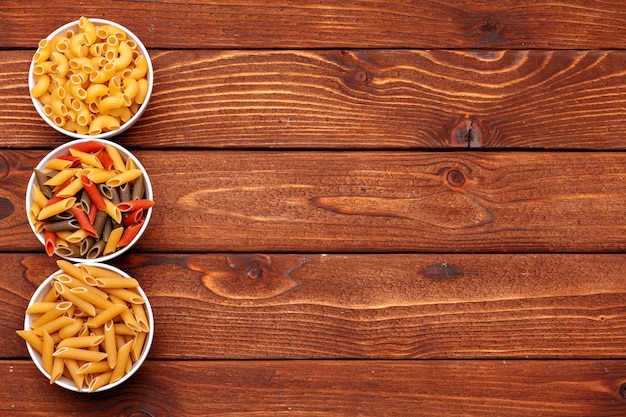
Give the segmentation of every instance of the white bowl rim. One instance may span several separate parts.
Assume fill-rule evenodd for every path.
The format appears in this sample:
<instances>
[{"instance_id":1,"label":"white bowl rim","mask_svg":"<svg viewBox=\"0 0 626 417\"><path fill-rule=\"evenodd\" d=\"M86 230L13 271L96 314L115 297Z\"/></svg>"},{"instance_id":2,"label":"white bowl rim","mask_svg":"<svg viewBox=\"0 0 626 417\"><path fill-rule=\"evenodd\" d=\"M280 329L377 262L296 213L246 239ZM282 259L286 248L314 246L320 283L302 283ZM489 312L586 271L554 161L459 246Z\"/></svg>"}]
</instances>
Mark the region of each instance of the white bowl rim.
<instances>
[{"instance_id":1,"label":"white bowl rim","mask_svg":"<svg viewBox=\"0 0 626 417\"><path fill-rule=\"evenodd\" d=\"M93 141L97 141L116 148L121 152L123 156L132 158L137 167L142 171L146 187L146 198L153 200L153 196L152 185L148 173L137 157L131 152L120 144L105 139L90 138L86 139L76 139L60 145L46 154L36 166L35 169L41 169L45 161L49 159L51 155L69 148L76 144ZM151 218L152 210L151 206L145 213L144 222L141 228L131 243L112 253L111 254L92 259L69 257L60 257L72 262L105 262L115 258L130 249L141 237L146 229ZM28 217L30 207L33 201L32 190L35 179L34 171L31 175L27 186L25 207L28 222L33 232L42 245L45 245L43 233L37 233L33 224Z\"/></svg>"},{"instance_id":2,"label":"white bowl rim","mask_svg":"<svg viewBox=\"0 0 626 417\"><path fill-rule=\"evenodd\" d=\"M137 122L147 107L152 94L154 78L152 62L147 49L137 35L123 25L109 20L97 18L88 18L92 23L100 25L112 25L121 29L136 42L138 47L146 58L148 69L147 73L148 81L148 92L145 100L130 120L121 125L119 129L101 133L96 135L81 134L69 131L58 126L43 113L43 106L39 100L33 97L30 93L35 84L33 73L35 62L31 59L28 75L28 85L29 95L34 106L37 112L46 123L60 133L66 136L77 139L105 139L114 137L124 132ZM45 39L50 40L55 36L66 31L71 28L79 25L79 19L65 24L52 31Z\"/></svg>"},{"instance_id":3,"label":"white bowl rim","mask_svg":"<svg viewBox=\"0 0 626 417\"><path fill-rule=\"evenodd\" d=\"M145 301L145 307L150 329L146 336L144 347L140 356L137 361L133 364L129 372L117 381L111 384L105 385L91 392L84 387L79 391L72 380L64 376L55 381L56 384L71 391L85 393L96 393L111 389L121 384L130 378L140 367L146 359L151 348L154 334L154 321L153 312L149 300L141 286L136 288ZM34 292L28 304L28 308L42 296L53 279L55 274L61 273L62 269L59 269L44 280ZM41 354L34 349L27 341L26 343L27 349L33 362L43 375L50 379L50 375L43 367L41 359ZM79 264L91 265L107 269L116 272L125 277L130 278L130 275L118 268L110 265L98 262L82 262L74 264L76 266ZM31 318L29 314L25 314L24 323L24 330L30 330Z\"/></svg>"}]
</instances>

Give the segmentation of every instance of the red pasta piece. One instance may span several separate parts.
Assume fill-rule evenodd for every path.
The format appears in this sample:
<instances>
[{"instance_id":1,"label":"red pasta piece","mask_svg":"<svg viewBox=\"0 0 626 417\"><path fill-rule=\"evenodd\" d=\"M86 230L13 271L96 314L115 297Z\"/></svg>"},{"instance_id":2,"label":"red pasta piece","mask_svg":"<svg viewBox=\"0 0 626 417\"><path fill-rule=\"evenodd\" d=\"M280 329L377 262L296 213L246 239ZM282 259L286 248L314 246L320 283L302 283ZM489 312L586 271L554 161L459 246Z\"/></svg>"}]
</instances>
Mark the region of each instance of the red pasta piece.
<instances>
[{"instance_id":1,"label":"red pasta piece","mask_svg":"<svg viewBox=\"0 0 626 417\"><path fill-rule=\"evenodd\" d=\"M122 235L119 240L117 246L119 248L127 245L131 243L131 242L136 236L140 230L143 225L143 221L133 224L125 228Z\"/></svg>"},{"instance_id":2,"label":"red pasta piece","mask_svg":"<svg viewBox=\"0 0 626 417\"><path fill-rule=\"evenodd\" d=\"M139 209L134 211L128 213L128 215L124 217L122 224L125 228L133 224L138 223L143 221L144 215L143 216L144 211L143 209Z\"/></svg>"},{"instance_id":3,"label":"red pasta piece","mask_svg":"<svg viewBox=\"0 0 626 417\"><path fill-rule=\"evenodd\" d=\"M95 205L97 209L102 210L106 210L106 205L102 196L98 188L92 180L85 176L81 176L81 181L85 190L89 196L92 202L92 205Z\"/></svg>"},{"instance_id":4,"label":"red pasta piece","mask_svg":"<svg viewBox=\"0 0 626 417\"><path fill-rule=\"evenodd\" d=\"M102 164L105 170L112 170L113 168L114 163L109 154L108 154L105 149L104 151L98 154L98 158Z\"/></svg>"},{"instance_id":5,"label":"red pasta piece","mask_svg":"<svg viewBox=\"0 0 626 417\"><path fill-rule=\"evenodd\" d=\"M74 215L80 226L87 234L95 238L98 238L98 235L95 229L91 223L86 213L78 207L74 206L74 207L70 208L70 212Z\"/></svg>"},{"instance_id":6,"label":"red pasta piece","mask_svg":"<svg viewBox=\"0 0 626 417\"><path fill-rule=\"evenodd\" d=\"M60 197L54 196L47 201L46 206L46 207L50 205L65 199Z\"/></svg>"},{"instance_id":7,"label":"red pasta piece","mask_svg":"<svg viewBox=\"0 0 626 417\"><path fill-rule=\"evenodd\" d=\"M77 150L83 152L90 153L94 153L100 151L105 148L106 144L96 141L85 141L87 142L82 142L71 146L71 149Z\"/></svg>"},{"instance_id":8,"label":"red pasta piece","mask_svg":"<svg viewBox=\"0 0 626 417\"><path fill-rule=\"evenodd\" d=\"M61 155L63 156L59 156L58 159L67 160L72 162L71 168L79 165L80 163L80 158L75 156L69 155Z\"/></svg>"},{"instance_id":9,"label":"red pasta piece","mask_svg":"<svg viewBox=\"0 0 626 417\"><path fill-rule=\"evenodd\" d=\"M88 217L90 222L93 226L94 223L99 210L95 205L96 204L92 204L90 207L90 212L89 210Z\"/></svg>"},{"instance_id":10,"label":"red pasta piece","mask_svg":"<svg viewBox=\"0 0 626 417\"><path fill-rule=\"evenodd\" d=\"M45 230L44 233L44 244L45 250L48 256L53 256L54 254L55 249L56 245L56 233L53 231Z\"/></svg>"},{"instance_id":11,"label":"red pasta piece","mask_svg":"<svg viewBox=\"0 0 626 417\"><path fill-rule=\"evenodd\" d=\"M136 200L131 200L118 203L117 206L121 212L129 212L137 210L142 209L146 210L154 205L154 201L147 199L140 199Z\"/></svg>"}]
</instances>

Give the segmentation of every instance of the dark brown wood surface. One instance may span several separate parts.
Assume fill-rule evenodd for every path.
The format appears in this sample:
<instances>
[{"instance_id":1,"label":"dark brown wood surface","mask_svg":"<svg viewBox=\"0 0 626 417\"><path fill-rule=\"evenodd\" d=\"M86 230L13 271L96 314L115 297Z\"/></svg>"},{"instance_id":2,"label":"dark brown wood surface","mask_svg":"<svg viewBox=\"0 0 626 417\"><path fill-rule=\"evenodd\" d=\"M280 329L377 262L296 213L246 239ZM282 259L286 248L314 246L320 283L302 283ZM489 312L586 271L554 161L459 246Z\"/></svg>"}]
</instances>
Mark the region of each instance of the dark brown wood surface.
<instances>
[{"instance_id":1,"label":"dark brown wood surface","mask_svg":"<svg viewBox=\"0 0 626 417\"><path fill-rule=\"evenodd\" d=\"M96 0L79 5L55 0L31 3L4 1L0 15L0 242L0 416L278 416L626 416L626 170L626 52L626 8L622 1L384 1L116 2ZM27 70L37 42L55 28L82 15L110 19L130 27L148 46L155 70L154 94L141 121L115 140L132 150L151 174L156 204L148 230L132 251L110 262L137 278L148 295L155 313L155 339L149 358L137 375L117 389L96 395L79 395L49 384L30 361L24 342L14 332L23 326L24 310L36 286L57 268L30 231L23 203L31 170L49 150L68 140L41 121L28 97Z\"/></svg>"}]
</instances>

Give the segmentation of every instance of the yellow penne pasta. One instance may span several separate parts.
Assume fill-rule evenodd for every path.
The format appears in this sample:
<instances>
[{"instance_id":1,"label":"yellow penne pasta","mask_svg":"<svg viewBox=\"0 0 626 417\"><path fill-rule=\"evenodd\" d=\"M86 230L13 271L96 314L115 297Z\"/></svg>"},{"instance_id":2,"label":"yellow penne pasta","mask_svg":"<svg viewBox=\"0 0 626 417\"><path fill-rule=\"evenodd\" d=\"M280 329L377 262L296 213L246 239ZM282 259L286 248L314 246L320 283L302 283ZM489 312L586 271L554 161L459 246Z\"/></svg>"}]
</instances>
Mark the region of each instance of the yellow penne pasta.
<instances>
[{"instance_id":1,"label":"yellow penne pasta","mask_svg":"<svg viewBox=\"0 0 626 417\"><path fill-rule=\"evenodd\" d=\"M57 344L57 349L62 347L85 348L96 346L100 345L104 340L104 336L100 335L90 335L88 336L82 336L74 337L63 339Z\"/></svg>"},{"instance_id":2,"label":"yellow penne pasta","mask_svg":"<svg viewBox=\"0 0 626 417\"><path fill-rule=\"evenodd\" d=\"M63 301L56 304L55 307L43 314L36 320L31 323L31 328L34 329L38 328L64 314L71 308L73 304L68 301Z\"/></svg>"},{"instance_id":3,"label":"yellow penne pasta","mask_svg":"<svg viewBox=\"0 0 626 417\"><path fill-rule=\"evenodd\" d=\"M78 361L93 362L98 362L105 359L107 356L106 352L95 351L87 349L74 348L68 347L63 347L55 350L52 356L57 357L68 359L73 359Z\"/></svg>"},{"instance_id":4,"label":"yellow penne pasta","mask_svg":"<svg viewBox=\"0 0 626 417\"><path fill-rule=\"evenodd\" d=\"M85 270L91 277L95 278L110 277L115 278L119 278L128 279L115 271L90 264L80 264L80 268Z\"/></svg>"},{"instance_id":5,"label":"yellow penne pasta","mask_svg":"<svg viewBox=\"0 0 626 417\"><path fill-rule=\"evenodd\" d=\"M86 326L91 327L100 327L104 325L108 321L113 319L119 315L123 312L129 308L124 305L114 304L112 306L96 315L96 316L89 319L85 324Z\"/></svg>"},{"instance_id":6,"label":"yellow penne pasta","mask_svg":"<svg viewBox=\"0 0 626 417\"><path fill-rule=\"evenodd\" d=\"M34 202L29 209L28 216L31 223L35 223L39 214L41 210L41 208L38 204Z\"/></svg>"},{"instance_id":7,"label":"yellow penne pasta","mask_svg":"<svg viewBox=\"0 0 626 417\"><path fill-rule=\"evenodd\" d=\"M56 196L61 197L59 198L64 198L73 196L83 189L83 184L80 178L75 178L72 182L56 193Z\"/></svg>"},{"instance_id":8,"label":"yellow penne pasta","mask_svg":"<svg viewBox=\"0 0 626 417\"><path fill-rule=\"evenodd\" d=\"M44 185L55 186L61 185L72 178L80 170L76 168L69 168L71 169L66 169L59 172L49 179L44 182Z\"/></svg>"},{"instance_id":9,"label":"yellow penne pasta","mask_svg":"<svg viewBox=\"0 0 626 417\"><path fill-rule=\"evenodd\" d=\"M133 278L120 277L104 276L98 277L93 277L93 282L94 286L105 289L112 288L135 288L139 286L139 282Z\"/></svg>"},{"instance_id":10,"label":"yellow penne pasta","mask_svg":"<svg viewBox=\"0 0 626 417\"><path fill-rule=\"evenodd\" d=\"M81 151L73 148L68 148L71 155L79 158L81 163L90 167L103 168L102 164L96 155L91 153Z\"/></svg>"},{"instance_id":11,"label":"yellow penne pasta","mask_svg":"<svg viewBox=\"0 0 626 417\"><path fill-rule=\"evenodd\" d=\"M131 306L131 310L134 315L137 322L139 326L141 332L149 332L150 328L148 318L143 304L139 304L133 303Z\"/></svg>"},{"instance_id":12,"label":"yellow penne pasta","mask_svg":"<svg viewBox=\"0 0 626 417\"><path fill-rule=\"evenodd\" d=\"M129 336L133 336L137 333L135 330L131 329L123 323L114 323L114 325L115 333L120 335Z\"/></svg>"},{"instance_id":13,"label":"yellow penne pasta","mask_svg":"<svg viewBox=\"0 0 626 417\"><path fill-rule=\"evenodd\" d=\"M142 175L141 170L137 169L131 169L120 173L110 179L106 181L106 185L113 187L117 187L123 184L125 184L133 181Z\"/></svg>"},{"instance_id":14,"label":"yellow penne pasta","mask_svg":"<svg viewBox=\"0 0 626 417\"><path fill-rule=\"evenodd\" d=\"M108 293L117 297L129 303L140 304L144 304L145 300L136 292L128 289L120 288L111 288L106 290Z\"/></svg>"},{"instance_id":15,"label":"yellow penne pasta","mask_svg":"<svg viewBox=\"0 0 626 417\"><path fill-rule=\"evenodd\" d=\"M17 334L23 339L34 349L41 354L43 347L43 340L41 336L37 335L34 331L28 330L17 330Z\"/></svg>"},{"instance_id":16,"label":"yellow penne pasta","mask_svg":"<svg viewBox=\"0 0 626 417\"><path fill-rule=\"evenodd\" d=\"M46 169L54 170L59 171L68 169L72 166L72 162L68 160L64 159L55 158L47 162L45 166Z\"/></svg>"},{"instance_id":17,"label":"yellow penne pasta","mask_svg":"<svg viewBox=\"0 0 626 417\"><path fill-rule=\"evenodd\" d=\"M65 326L58 330L59 336L63 339L65 339L76 336L80 333L83 328L84 330L84 323L82 319L76 318L74 313L74 317L72 317L73 321L72 323Z\"/></svg>"},{"instance_id":18,"label":"yellow penne pasta","mask_svg":"<svg viewBox=\"0 0 626 417\"><path fill-rule=\"evenodd\" d=\"M40 209L46 206L48 202L48 199L37 185L33 185L33 196L34 202L38 205Z\"/></svg>"},{"instance_id":19,"label":"yellow penne pasta","mask_svg":"<svg viewBox=\"0 0 626 417\"><path fill-rule=\"evenodd\" d=\"M103 199L105 203L105 210L110 217L117 223L120 224L122 221L122 214L119 208L108 199L107 198L103 198Z\"/></svg>"},{"instance_id":20,"label":"yellow penne pasta","mask_svg":"<svg viewBox=\"0 0 626 417\"><path fill-rule=\"evenodd\" d=\"M114 304L106 298L103 298L96 294L93 288L87 287L76 287L70 289L70 292L75 295L97 308L105 310L109 308Z\"/></svg>"},{"instance_id":21,"label":"yellow penne pasta","mask_svg":"<svg viewBox=\"0 0 626 417\"><path fill-rule=\"evenodd\" d=\"M36 329L32 331L39 335L43 335L44 332L51 334L72 323L72 318L65 316L60 316L41 326Z\"/></svg>"},{"instance_id":22,"label":"yellow penne pasta","mask_svg":"<svg viewBox=\"0 0 626 417\"><path fill-rule=\"evenodd\" d=\"M76 198L74 197L70 197L65 199L49 205L41 209L37 217L38 220L43 220L68 210L75 204Z\"/></svg>"},{"instance_id":23,"label":"yellow penne pasta","mask_svg":"<svg viewBox=\"0 0 626 417\"><path fill-rule=\"evenodd\" d=\"M81 390L84 383L84 375L80 375L77 373L79 368L78 362L73 359L64 359L65 366L67 370L70 377L79 391Z\"/></svg>"},{"instance_id":24,"label":"yellow penne pasta","mask_svg":"<svg viewBox=\"0 0 626 417\"><path fill-rule=\"evenodd\" d=\"M104 351L108 353L107 359L107 363L112 370L115 366L117 361L117 359L116 331L114 321L110 320L105 323L104 328Z\"/></svg>"},{"instance_id":25,"label":"yellow penne pasta","mask_svg":"<svg viewBox=\"0 0 626 417\"><path fill-rule=\"evenodd\" d=\"M81 287L85 287L91 293L106 300L109 295L105 292L88 284L89 281L94 279L88 274L84 276L80 279L64 273L60 273L55 276L55 280L65 285L70 288Z\"/></svg>"},{"instance_id":26,"label":"yellow penne pasta","mask_svg":"<svg viewBox=\"0 0 626 417\"><path fill-rule=\"evenodd\" d=\"M109 383L112 372L113 371L109 371L109 372L99 374L89 381L88 388L88 392L92 392L103 386L108 384ZM92 375L94 374L89 374Z\"/></svg>"},{"instance_id":27,"label":"yellow penne pasta","mask_svg":"<svg viewBox=\"0 0 626 417\"><path fill-rule=\"evenodd\" d=\"M48 374L52 373L53 364L53 360L54 342L52 338L48 332L44 329L42 333L42 348L41 355L42 365L45 370Z\"/></svg>"},{"instance_id":28,"label":"yellow penne pasta","mask_svg":"<svg viewBox=\"0 0 626 417\"><path fill-rule=\"evenodd\" d=\"M104 183L109 179L117 175L116 171L97 168L86 168L77 173L77 177L83 175L88 177L92 181L97 184Z\"/></svg>"},{"instance_id":29,"label":"yellow penne pasta","mask_svg":"<svg viewBox=\"0 0 626 417\"><path fill-rule=\"evenodd\" d=\"M123 233L124 229L123 227L119 227L112 230L106 243L105 247L103 251L103 255L107 255L113 253L117 250L117 245Z\"/></svg>"},{"instance_id":30,"label":"yellow penne pasta","mask_svg":"<svg viewBox=\"0 0 626 417\"><path fill-rule=\"evenodd\" d=\"M130 354L132 348L133 340L127 342L118 350L117 355L117 359L115 367L111 376L110 382L112 383L120 379L126 372L129 361L131 361Z\"/></svg>"},{"instance_id":31,"label":"yellow penne pasta","mask_svg":"<svg viewBox=\"0 0 626 417\"><path fill-rule=\"evenodd\" d=\"M85 277L89 275L85 270L65 260L57 260L57 265L62 271L71 276L83 282Z\"/></svg>"},{"instance_id":32,"label":"yellow penne pasta","mask_svg":"<svg viewBox=\"0 0 626 417\"><path fill-rule=\"evenodd\" d=\"M97 374L106 372L110 372L113 368L110 367L107 361L104 360L99 362L87 362L80 366L76 373L81 375L90 374ZM108 355L107 358L108 361Z\"/></svg>"},{"instance_id":33,"label":"yellow penne pasta","mask_svg":"<svg viewBox=\"0 0 626 417\"><path fill-rule=\"evenodd\" d=\"M108 144L105 146L105 150L113 162L114 169L121 172L126 170L126 166L124 161L118 149Z\"/></svg>"},{"instance_id":34,"label":"yellow penne pasta","mask_svg":"<svg viewBox=\"0 0 626 417\"><path fill-rule=\"evenodd\" d=\"M84 229L80 229L76 231L67 236L66 241L70 243L74 243L75 244L80 242L87 238L89 236L85 230Z\"/></svg>"},{"instance_id":35,"label":"yellow penne pasta","mask_svg":"<svg viewBox=\"0 0 626 417\"><path fill-rule=\"evenodd\" d=\"M42 302L35 302L26 309L26 314L42 314L47 312L52 309L56 309L56 306L61 302L54 301L46 302L40 301Z\"/></svg>"},{"instance_id":36,"label":"yellow penne pasta","mask_svg":"<svg viewBox=\"0 0 626 417\"><path fill-rule=\"evenodd\" d=\"M131 353L131 359L136 362L140 357L143 350L148 333L144 332L137 332L133 339L133 343Z\"/></svg>"},{"instance_id":37,"label":"yellow penne pasta","mask_svg":"<svg viewBox=\"0 0 626 417\"><path fill-rule=\"evenodd\" d=\"M50 384L52 384L58 380L63 374L64 368L65 368L64 359L59 357L54 357L53 359L53 363L52 368L50 374L51 374L50 379Z\"/></svg>"},{"instance_id":38,"label":"yellow penne pasta","mask_svg":"<svg viewBox=\"0 0 626 417\"><path fill-rule=\"evenodd\" d=\"M54 282L54 287L58 294L67 300L72 302L75 306L85 313L90 316L96 316L96 311L95 306L79 296L76 292L71 291L79 288L83 288L86 292L86 288L82 287L69 288L63 284L59 282Z\"/></svg>"}]
</instances>

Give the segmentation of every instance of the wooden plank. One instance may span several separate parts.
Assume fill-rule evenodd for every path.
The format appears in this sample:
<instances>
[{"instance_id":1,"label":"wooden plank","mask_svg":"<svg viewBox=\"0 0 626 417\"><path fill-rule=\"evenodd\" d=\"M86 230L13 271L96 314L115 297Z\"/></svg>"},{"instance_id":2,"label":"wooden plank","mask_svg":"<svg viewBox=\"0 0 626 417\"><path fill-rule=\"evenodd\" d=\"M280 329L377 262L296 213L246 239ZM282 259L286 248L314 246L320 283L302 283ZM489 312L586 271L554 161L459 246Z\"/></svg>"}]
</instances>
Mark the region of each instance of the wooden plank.
<instances>
[{"instance_id":1,"label":"wooden plank","mask_svg":"<svg viewBox=\"0 0 626 417\"><path fill-rule=\"evenodd\" d=\"M459 416L517 416L542 415L576 417L623 415L626 411L622 387L626 366L620 361L316 361L147 361L141 370L120 388L93 395L77 395L59 387L49 385L35 367L27 361L0 361L5 382L0 394L3 415L32 415L63 416L73 413L87 413L91 416L153 416L157 415L186 416L274 416L282 414L301 416L372 416L379 415L404 417L411 415L446 417Z\"/></svg>"},{"instance_id":2,"label":"wooden plank","mask_svg":"<svg viewBox=\"0 0 626 417\"><path fill-rule=\"evenodd\" d=\"M155 314L155 336L151 357L162 359L282 359L290 358L349 359L377 358L382 359L433 358L440 359L519 358L623 358L626 339L626 257L622 255L460 255L450 254L428 255L202 254L131 254L112 262L140 281L150 300ZM25 344L14 332L23 326L24 311L31 295L40 282L57 268L45 255L4 255L0 270L0 294L5 301L0 306L0 351L3 358L27 358Z\"/></svg>"},{"instance_id":3,"label":"wooden plank","mask_svg":"<svg viewBox=\"0 0 626 417\"><path fill-rule=\"evenodd\" d=\"M625 112L626 93L621 87L626 81L623 63L626 59L626 51L416 51L412 50L246 51L154 51L153 56L156 75L154 96L142 120L119 140L136 146L170 148L188 146L222 148L350 149L473 148L625 149L623 142L614 138L626 136ZM37 147L63 143L67 138L53 130L38 117L27 94L27 73L31 52L5 51L0 54L0 79L5 86L4 105L12 111L0 119L0 146Z\"/></svg>"},{"instance_id":4,"label":"wooden plank","mask_svg":"<svg viewBox=\"0 0 626 417\"><path fill-rule=\"evenodd\" d=\"M87 16L114 20L130 28L151 48L187 48L191 45L201 48L363 48L367 47L396 48L580 48L587 49L598 48L621 49L626 35L626 13L621 2L591 2L581 0L553 3L534 1L521 3L514 0L492 0L484 2L450 1L411 1L393 0L370 2L346 2L342 0L327 0L315 3L276 1L219 2L209 0L190 2L126 2L118 4L103 0L94 0L81 5L80 13ZM76 8L61 0L41 2L35 7L24 8L22 1L3 1L3 24L0 28L1 48L34 48L38 41L57 27L79 17Z\"/></svg>"},{"instance_id":5,"label":"wooden plank","mask_svg":"<svg viewBox=\"0 0 626 417\"><path fill-rule=\"evenodd\" d=\"M169 151L165 161L160 151L135 152L148 171L153 184L156 205L149 227L136 248L151 252L429 252L601 252L626 250L623 197L626 193L626 153L444 152L291 152L221 151ZM1 181L0 198L4 228L0 238L0 251L42 250L25 220L24 193L32 168L46 152L6 150L0 153L5 175Z\"/></svg>"}]
</instances>

